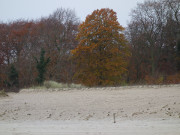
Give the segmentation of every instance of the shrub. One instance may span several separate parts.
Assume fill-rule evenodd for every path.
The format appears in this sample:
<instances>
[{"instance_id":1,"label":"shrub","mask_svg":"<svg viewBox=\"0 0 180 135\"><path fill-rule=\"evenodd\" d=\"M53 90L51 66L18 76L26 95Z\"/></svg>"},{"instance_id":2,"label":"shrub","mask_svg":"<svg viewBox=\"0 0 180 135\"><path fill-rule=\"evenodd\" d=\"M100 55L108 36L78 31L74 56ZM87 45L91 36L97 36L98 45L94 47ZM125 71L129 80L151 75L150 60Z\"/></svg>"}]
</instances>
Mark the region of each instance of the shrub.
<instances>
[{"instance_id":1,"label":"shrub","mask_svg":"<svg viewBox=\"0 0 180 135\"><path fill-rule=\"evenodd\" d=\"M42 84L44 85L34 86L31 88L36 89L54 89L69 88L83 88L86 87L80 84L75 84L71 83L73 84L68 84L60 83L53 81L46 81Z\"/></svg>"},{"instance_id":2,"label":"shrub","mask_svg":"<svg viewBox=\"0 0 180 135\"><path fill-rule=\"evenodd\" d=\"M54 81L46 81L45 80L44 85L47 89L52 88L80 88L85 87L79 84L68 84L58 83Z\"/></svg>"},{"instance_id":3,"label":"shrub","mask_svg":"<svg viewBox=\"0 0 180 135\"><path fill-rule=\"evenodd\" d=\"M179 84L180 82L180 73L177 74L168 76L167 77L165 83L170 84Z\"/></svg>"},{"instance_id":4,"label":"shrub","mask_svg":"<svg viewBox=\"0 0 180 135\"><path fill-rule=\"evenodd\" d=\"M4 90L0 90L0 97L4 97L8 96L6 92Z\"/></svg>"},{"instance_id":5,"label":"shrub","mask_svg":"<svg viewBox=\"0 0 180 135\"><path fill-rule=\"evenodd\" d=\"M45 79L46 68L48 63L50 62L50 58L48 57L49 58L45 59L45 50L43 49L41 49L41 52L39 60L35 57L36 63L37 63L36 67L38 71L38 75L37 79L36 79L39 85L42 85Z\"/></svg>"},{"instance_id":6,"label":"shrub","mask_svg":"<svg viewBox=\"0 0 180 135\"><path fill-rule=\"evenodd\" d=\"M18 87L19 85L18 77L18 73L14 65L11 65L10 70L8 75L9 81L7 82L10 87Z\"/></svg>"},{"instance_id":7,"label":"shrub","mask_svg":"<svg viewBox=\"0 0 180 135\"><path fill-rule=\"evenodd\" d=\"M52 88L62 88L66 87L64 84L58 83L54 81L46 81L45 80L44 85L47 89Z\"/></svg>"},{"instance_id":8,"label":"shrub","mask_svg":"<svg viewBox=\"0 0 180 135\"><path fill-rule=\"evenodd\" d=\"M145 76L145 80L146 84L150 85L154 84L159 85L164 83L164 76L160 75L154 77L152 76L147 76L149 75Z\"/></svg>"}]
</instances>

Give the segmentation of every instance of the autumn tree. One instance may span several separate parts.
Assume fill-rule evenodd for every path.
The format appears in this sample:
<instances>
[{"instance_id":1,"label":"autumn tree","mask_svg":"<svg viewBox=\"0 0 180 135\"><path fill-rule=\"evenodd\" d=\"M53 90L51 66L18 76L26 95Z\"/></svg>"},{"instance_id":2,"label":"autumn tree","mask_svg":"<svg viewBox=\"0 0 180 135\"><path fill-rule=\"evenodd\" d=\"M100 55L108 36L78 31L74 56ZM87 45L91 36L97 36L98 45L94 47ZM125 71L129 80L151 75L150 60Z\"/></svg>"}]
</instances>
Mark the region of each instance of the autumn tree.
<instances>
[{"instance_id":1,"label":"autumn tree","mask_svg":"<svg viewBox=\"0 0 180 135\"><path fill-rule=\"evenodd\" d=\"M37 63L35 62L34 57L39 58L41 50L43 47L46 53L46 57L51 57L51 61L49 63L46 68L47 72L45 77L49 80L53 80L59 82L68 83L72 83L72 77L75 71L74 65L76 65L72 62L71 55L71 50L76 48L78 43L75 38L78 31L79 20L74 11L75 10L60 8L48 16L35 20L27 21L29 20L17 20L10 22L4 23L0 21L0 88L8 86L4 83L8 78L8 74L10 67L12 64L15 66L18 73L19 87L28 87L36 84L37 71L36 66Z\"/></svg>"},{"instance_id":2,"label":"autumn tree","mask_svg":"<svg viewBox=\"0 0 180 135\"><path fill-rule=\"evenodd\" d=\"M31 39L32 49L30 50L33 50L34 56L38 56L39 52L40 52L39 48L43 47L45 49L47 57L51 57L51 60L47 67L47 71L48 71L46 75L47 79L65 83L72 83L72 78L74 71L74 66L70 58L71 54L70 53L71 50L77 47L77 40L75 40L76 34L78 30L79 21L74 11L69 9L60 8L47 17L42 18L33 26ZM32 52L29 50L27 50L27 53Z\"/></svg>"},{"instance_id":3,"label":"autumn tree","mask_svg":"<svg viewBox=\"0 0 180 135\"><path fill-rule=\"evenodd\" d=\"M121 83L124 78L123 77L126 71L127 62L127 58L129 54L128 48L127 46L127 42L124 37L123 32L124 28L118 23L116 13L110 9L106 8L99 10L95 10L92 14L87 16L85 21L79 27L79 32L77 35L77 39L79 40L79 44L77 48L72 51L74 60L76 61L76 72L74 77L78 82L89 86L93 86L116 85Z\"/></svg>"},{"instance_id":4,"label":"autumn tree","mask_svg":"<svg viewBox=\"0 0 180 135\"><path fill-rule=\"evenodd\" d=\"M149 56L149 53L147 53L149 50L145 44L146 38L141 32L144 31L138 26L141 25L137 22L131 22L126 30L129 33L126 33L126 38L128 39L130 46L131 55L130 60L128 66L128 77L130 82L133 83L137 83L142 80L144 79L145 75L147 75L150 71L149 62L147 57Z\"/></svg>"},{"instance_id":5,"label":"autumn tree","mask_svg":"<svg viewBox=\"0 0 180 135\"><path fill-rule=\"evenodd\" d=\"M14 60L13 55L13 44L11 42L10 35L11 31L11 27L10 24L2 23L0 25L0 87L4 87L7 86L7 83L4 82L7 82L8 78L8 74L10 66L11 66L11 62Z\"/></svg>"}]
</instances>

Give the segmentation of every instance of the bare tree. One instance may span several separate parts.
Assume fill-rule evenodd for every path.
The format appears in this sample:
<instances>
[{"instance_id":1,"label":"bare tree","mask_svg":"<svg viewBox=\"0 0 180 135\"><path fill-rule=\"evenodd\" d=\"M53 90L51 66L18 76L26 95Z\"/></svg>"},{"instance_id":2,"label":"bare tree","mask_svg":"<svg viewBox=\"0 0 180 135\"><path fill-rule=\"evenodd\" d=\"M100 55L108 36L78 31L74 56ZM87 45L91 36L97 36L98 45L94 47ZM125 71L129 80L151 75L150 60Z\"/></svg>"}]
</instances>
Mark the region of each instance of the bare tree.
<instances>
[{"instance_id":1,"label":"bare tree","mask_svg":"<svg viewBox=\"0 0 180 135\"><path fill-rule=\"evenodd\" d=\"M149 0L142 3L138 4L136 8L132 11L131 15L132 19L128 26L127 30L128 32L128 38L130 42L132 49L132 58L136 60L135 65L137 73L137 79L139 75L139 74L144 71L139 69L144 64L149 73L150 75L154 76L158 73L162 71L166 73L174 72L176 70L174 53L176 52L176 40L175 31L179 26L180 1L178 0L163 0L165 1L157 0Z\"/></svg>"}]
</instances>

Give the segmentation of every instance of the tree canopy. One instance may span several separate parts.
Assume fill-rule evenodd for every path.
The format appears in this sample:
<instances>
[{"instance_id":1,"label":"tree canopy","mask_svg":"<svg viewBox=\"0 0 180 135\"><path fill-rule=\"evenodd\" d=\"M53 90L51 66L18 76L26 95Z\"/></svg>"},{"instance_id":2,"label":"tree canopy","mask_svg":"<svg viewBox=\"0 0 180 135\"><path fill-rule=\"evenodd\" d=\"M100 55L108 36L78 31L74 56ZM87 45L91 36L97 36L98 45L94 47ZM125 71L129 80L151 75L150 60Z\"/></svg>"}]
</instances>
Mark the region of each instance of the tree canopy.
<instances>
[{"instance_id":1,"label":"tree canopy","mask_svg":"<svg viewBox=\"0 0 180 135\"><path fill-rule=\"evenodd\" d=\"M90 86L100 86L128 84L165 84L180 83L180 4L179 0L145 0L137 5L130 14L131 19L125 30L118 22L116 13L112 10L107 8L96 10L86 17L85 21L81 23L73 10L61 8L57 10L48 16L35 20L30 21L21 19L4 23L0 21L0 89L9 89L17 87L20 88L33 86L37 84L37 76L40 75L37 69L37 63L34 59L34 57L39 58L41 57L41 48L44 48L46 58L50 57L51 59L45 68L46 72L42 77L47 80L51 80L62 83L78 83ZM10 79L9 73L15 74L14 79ZM14 65L15 70L10 66Z\"/></svg>"},{"instance_id":2,"label":"tree canopy","mask_svg":"<svg viewBox=\"0 0 180 135\"><path fill-rule=\"evenodd\" d=\"M119 84L122 80L123 75L128 70L126 69L127 63L127 59L126 59L129 55L128 47L123 32L124 28L118 23L116 13L111 9L106 8L99 10L95 10L92 14L87 16L85 21L79 27L79 31L77 35L77 38L79 42L77 48L72 51L74 60L76 61L76 72L74 77L76 78L78 82L89 86L100 85L98 86L108 85L112 85Z\"/></svg>"}]
</instances>

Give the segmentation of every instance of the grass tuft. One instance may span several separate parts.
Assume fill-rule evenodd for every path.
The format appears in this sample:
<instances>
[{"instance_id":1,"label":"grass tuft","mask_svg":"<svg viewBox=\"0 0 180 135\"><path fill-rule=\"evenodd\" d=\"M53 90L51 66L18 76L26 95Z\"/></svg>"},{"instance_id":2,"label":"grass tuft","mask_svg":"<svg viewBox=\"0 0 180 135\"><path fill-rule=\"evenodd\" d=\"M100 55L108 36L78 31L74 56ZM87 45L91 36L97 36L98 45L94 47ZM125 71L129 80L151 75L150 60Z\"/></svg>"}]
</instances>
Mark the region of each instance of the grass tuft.
<instances>
[{"instance_id":1,"label":"grass tuft","mask_svg":"<svg viewBox=\"0 0 180 135\"><path fill-rule=\"evenodd\" d=\"M84 88L85 86L78 84L68 84L60 83L53 81L45 81L43 85L41 86L34 86L30 88L35 89L56 89L71 88Z\"/></svg>"},{"instance_id":2,"label":"grass tuft","mask_svg":"<svg viewBox=\"0 0 180 135\"><path fill-rule=\"evenodd\" d=\"M43 86L47 88L47 89L52 88L82 88L85 87L79 84L68 84L58 83L54 81L45 81Z\"/></svg>"},{"instance_id":3,"label":"grass tuft","mask_svg":"<svg viewBox=\"0 0 180 135\"><path fill-rule=\"evenodd\" d=\"M0 97L7 97L8 95L4 90L0 90Z\"/></svg>"}]
</instances>

